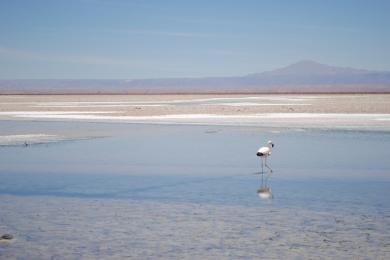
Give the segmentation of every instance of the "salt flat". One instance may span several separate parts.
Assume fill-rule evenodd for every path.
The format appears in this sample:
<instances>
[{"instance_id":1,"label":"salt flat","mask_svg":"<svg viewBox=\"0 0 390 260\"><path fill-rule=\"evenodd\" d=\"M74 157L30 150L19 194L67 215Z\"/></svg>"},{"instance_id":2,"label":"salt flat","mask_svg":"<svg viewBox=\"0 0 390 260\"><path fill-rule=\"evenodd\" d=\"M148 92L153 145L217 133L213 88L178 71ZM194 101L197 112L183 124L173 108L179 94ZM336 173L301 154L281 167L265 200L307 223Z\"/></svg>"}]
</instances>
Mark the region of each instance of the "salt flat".
<instances>
[{"instance_id":1,"label":"salt flat","mask_svg":"<svg viewBox=\"0 0 390 260\"><path fill-rule=\"evenodd\" d=\"M53 109L66 111L70 108L82 108L81 111L98 110L105 110L111 107L123 107L119 110L125 115L150 115L173 114L195 114L207 111L207 113L224 114L273 113L293 112L298 113L390 113L389 102L390 104L390 94L335 94L301 95L293 94L287 95L283 94L270 94L266 95L15 95L4 95L0 96L0 101L1 111L49 111ZM248 106L244 108L231 107L235 105L238 106Z\"/></svg>"},{"instance_id":2,"label":"salt flat","mask_svg":"<svg viewBox=\"0 0 390 260\"><path fill-rule=\"evenodd\" d=\"M0 119L37 120L79 120L91 122L118 122L141 123L190 124L243 125L252 125L278 127L322 127L325 123L328 128L355 129L390 130L390 94L336 94L320 95L274 94L272 95L110 95L53 95L9 96L0 96Z\"/></svg>"}]
</instances>

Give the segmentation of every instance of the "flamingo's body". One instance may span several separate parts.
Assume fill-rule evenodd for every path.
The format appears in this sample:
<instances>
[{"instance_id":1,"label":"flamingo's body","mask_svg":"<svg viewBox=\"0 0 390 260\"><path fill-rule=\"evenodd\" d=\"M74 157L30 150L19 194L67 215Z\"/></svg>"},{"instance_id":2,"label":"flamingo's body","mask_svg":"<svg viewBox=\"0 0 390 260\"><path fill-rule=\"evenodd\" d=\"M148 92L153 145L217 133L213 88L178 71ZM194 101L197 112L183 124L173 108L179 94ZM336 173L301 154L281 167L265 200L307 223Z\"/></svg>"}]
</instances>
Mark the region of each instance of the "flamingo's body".
<instances>
[{"instance_id":1,"label":"flamingo's body","mask_svg":"<svg viewBox=\"0 0 390 260\"><path fill-rule=\"evenodd\" d=\"M262 157L266 157L270 155L271 155L271 148L269 147L262 147L258 150L257 155L257 156Z\"/></svg>"}]
</instances>

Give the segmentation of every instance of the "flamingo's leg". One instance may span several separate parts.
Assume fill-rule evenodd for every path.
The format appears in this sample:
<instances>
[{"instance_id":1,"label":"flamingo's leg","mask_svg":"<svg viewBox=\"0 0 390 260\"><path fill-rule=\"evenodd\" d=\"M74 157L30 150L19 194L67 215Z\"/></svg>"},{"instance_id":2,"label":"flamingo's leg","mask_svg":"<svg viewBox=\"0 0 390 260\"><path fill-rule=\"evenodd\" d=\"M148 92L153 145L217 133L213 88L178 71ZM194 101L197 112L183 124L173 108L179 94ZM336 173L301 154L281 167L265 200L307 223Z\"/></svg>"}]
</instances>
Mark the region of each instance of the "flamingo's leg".
<instances>
[{"instance_id":1,"label":"flamingo's leg","mask_svg":"<svg viewBox=\"0 0 390 260\"><path fill-rule=\"evenodd\" d=\"M264 173L264 161L262 157L260 157L261 163L261 174Z\"/></svg>"},{"instance_id":2,"label":"flamingo's leg","mask_svg":"<svg viewBox=\"0 0 390 260\"><path fill-rule=\"evenodd\" d=\"M265 157L265 165L270 171L272 174L273 170L268 166L267 161L267 157Z\"/></svg>"},{"instance_id":3,"label":"flamingo's leg","mask_svg":"<svg viewBox=\"0 0 390 260\"><path fill-rule=\"evenodd\" d=\"M264 157L260 157L261 167L261 173L260 171L261 177L261 187L263 187L264 183Z\"/></svg>"},{"instance_id":4,"label":"flamingo's leg","mask_svg":"<svg viewBox=\"0 0 390 260\"><path fill-rule=\"evenodd\" d=\"M260 156L261 162L261 174L260 172L261 176L261 187L263 187L264 179L264 159L261 157Z\"/></svg>"}]
</instances>

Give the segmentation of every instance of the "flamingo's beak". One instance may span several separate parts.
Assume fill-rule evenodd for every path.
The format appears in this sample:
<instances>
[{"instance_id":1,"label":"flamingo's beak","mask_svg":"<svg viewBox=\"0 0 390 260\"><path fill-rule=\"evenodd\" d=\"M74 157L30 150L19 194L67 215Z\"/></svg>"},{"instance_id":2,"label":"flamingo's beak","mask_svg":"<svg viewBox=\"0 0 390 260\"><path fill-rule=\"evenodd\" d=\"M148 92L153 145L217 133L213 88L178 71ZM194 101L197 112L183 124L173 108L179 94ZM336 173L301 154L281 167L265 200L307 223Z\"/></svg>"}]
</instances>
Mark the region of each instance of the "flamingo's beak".
<instances>
[{"instance_id":1,"label":"flamingo's beak","mask_svg":"<svg viewBox=\"0 0 390 260\"><path fill-rule=\"evenodd\" d=\"M274 144L272 144L272 147L274 147Z\"/></svg>"}]
</instances>

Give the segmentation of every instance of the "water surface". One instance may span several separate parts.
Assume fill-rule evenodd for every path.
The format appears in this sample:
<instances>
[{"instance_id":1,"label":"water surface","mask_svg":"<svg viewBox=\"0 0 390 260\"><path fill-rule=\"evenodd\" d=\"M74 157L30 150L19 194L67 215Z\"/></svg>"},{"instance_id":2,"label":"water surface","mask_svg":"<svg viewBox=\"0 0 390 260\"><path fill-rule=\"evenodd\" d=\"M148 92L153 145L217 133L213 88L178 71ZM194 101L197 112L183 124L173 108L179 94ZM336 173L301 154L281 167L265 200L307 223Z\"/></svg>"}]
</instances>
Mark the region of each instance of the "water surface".
<instances>
[{"instance_id":1,"label":"water surface","mask_svg":"<svg viewBox=\"0 0 390 260\"><path fill-rule=\"evenodd\" d=\"M24 126L33 129L76 127L80 129L91 127L107 133L107 137L80 141L71 141L29 146L0 146L0 205L2 209L0 216L0 231L15 234L16 239L10 244L0 243L2 257L28 257L33 252L35 258L123 257L176 258L188 257L209 258L265 257L269 258L292 257L342 257L351 258L363 256L385 258L389 256L390 238L390 162L387 157L390 146L390 134L386 132L368 132L242 127L154 125L44 122L12 122L2 121L0 127L17 128ZM271 138L276 145L269 162L274 171L269 181L274 196L273 200L261 200L255 193L260 186L259 161L255 155L258 147L265 144Z\"/></svg>"}]
</instances>

